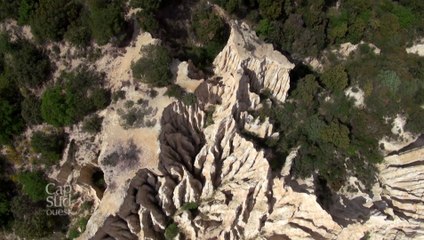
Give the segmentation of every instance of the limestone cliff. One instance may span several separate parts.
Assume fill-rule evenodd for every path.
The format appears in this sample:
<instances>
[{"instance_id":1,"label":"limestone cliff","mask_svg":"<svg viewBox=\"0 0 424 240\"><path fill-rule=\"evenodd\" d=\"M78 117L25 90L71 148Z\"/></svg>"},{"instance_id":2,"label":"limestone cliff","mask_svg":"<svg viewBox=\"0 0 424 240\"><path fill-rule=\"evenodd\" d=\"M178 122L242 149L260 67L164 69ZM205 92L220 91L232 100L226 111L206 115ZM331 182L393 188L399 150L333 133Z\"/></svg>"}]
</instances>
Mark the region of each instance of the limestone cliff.
<instances>
[{"instance_id":1,"label":"limestone cliff","mask_svg":"<svg viewBox=\"0 0 424 240\"><path fill-rule=\"evenodd\" d=\"M291 160L296 154L297 148L289 156L280 174L272 174L267 160L268 152L247 138L245 133L249 132L260 138L274 136L273 127L269 121L261 122L253 118L248 111L260 107L260 95L266 88L277 101L284 101L290 84L289 72L295 65L269 45L262 43L247 25L231 21L231 34L227 45L214 61L216 75L202 83L195 92L199 101L191 107L177 101L161 109L157 149L159 162L157 169L133 169L136 173L126 180L120 191L106 190L106 195L121 194L115 210L107 211L100 207L88 223L88 230L80 239L163 239L167 226L175 222L179 230L178 239L360 239L368 234L373 239L407 239L424 237L424 213L423 194L424 150L419 148L387 157L385 163L380 168L379 182L374 186L372 194L363 192L360 183L352 184L358 187L356 193L335 196L335 205L325 210L318 202L314 190L314 182L300 183L290 176ZM209 106L214 106L213 113L208 112ZM155 141L156 139L137 139L141 141ZM208 114L212 114L213 121L208 121ZM144 145L139 143L142 151Z\"/></svg>"}]
</instances>

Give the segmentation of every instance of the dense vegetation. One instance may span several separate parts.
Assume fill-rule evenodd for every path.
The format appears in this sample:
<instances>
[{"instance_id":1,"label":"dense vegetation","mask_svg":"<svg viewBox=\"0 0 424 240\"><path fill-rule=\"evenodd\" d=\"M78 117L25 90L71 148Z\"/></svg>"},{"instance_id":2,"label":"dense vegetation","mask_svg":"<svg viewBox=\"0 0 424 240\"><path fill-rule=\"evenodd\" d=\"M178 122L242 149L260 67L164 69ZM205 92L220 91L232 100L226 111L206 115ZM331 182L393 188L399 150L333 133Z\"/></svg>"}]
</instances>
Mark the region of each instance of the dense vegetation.
<instances>
[{"instance_id":1,"label":"dense vegetation","mask_svg":"<svg viewBox=\"0 0 424 240\"><path fill-rule=\"evenodd\" d=\"M419 134L424 131L424 81L424 61L422 57L406 53L405 49L412 41L424 35L424 1L408 0L213 0L234 18L241 18L255 28L259 36L283 52L299 66L292 71L290 96L284 104L277 103L266 90L261 93L263 108L251 113L262 118L270 117L280 135L279 139L271 138L259 144L274 150L274 156L270 161L273 169L279 169L290 152L300 145L292 170L294 175L304 178L316 173L318 181L335 191L345 184L349 176L357 176L369 189L375 179L375 164L383 161L378 140L385 136L393 137L390 122L399 114L407 117L406 130ZM91 134L101 131L102 118L94 113L110 103L110 94L103 86L103 75L84 68L62 73L58 79L53 79L54 66L47 56L46 46L53 42L68 41L80 50L86 50L95 43L99 45L111 44L116 47L124 46L132 32L128 28L132 26L124 17L129 7L142 9L135 14L135 25L161 39L161 45L152 45L142 49L142 58L132 65L134 78L153 87L168 87L167 95L177 98L187 105L196 103L196 96L173 84L169 66L173 58L192 61L196 67L206 72L211 71L211 63L227 41L229 30L225 22L205 1L131 0L0 0L0 21L10 18L15 19L20 26L29 25L35 37L33 42L18 38L11 41L7 35L0 33L0 146L8 145L8 149L15 149L26 128L45 123L53 125L53 130L33 130L28 144L37 157L20 162L25 167L12 165L13 160L0 154L0 229L13 231L20 237L31 239L46 237L62 226L51 216L46 215L45 188L47 180L42 172L36 169L50 168L61 159L66 139L63 128L82 122L82 130ZM153 110L141 98L137 103L128 100L119 112L122 126L126 128L155 126L157 120L149 118ZM375 54L367 44L361 44L358 51L343 60L328 51L345 42L357 43L371 42L381 49L381 54ZM323 72L315 72L300 63L307 57L325 59ZM352 92L364 92L364 107L359 107L344 93L349 87ZM83 231L87 220L82 218L68 233L72 239ZM165 230L165 237L172 240L178 233L178 226L171 222ZM207 125L213 123L214 106L207 109ZM120 90L113 95L114 102L125 98L125 92ZM184 206L182 210L195 210L198 205L191 203ZM136 149L131 148L126 159L133 161ZM116 154L107 159L109 165L116 165ZM95 182L101 188L105 187L100 176Z\"/></svg>"},{"instance_id":2,"label":"dense vegetation","mask_svg":"<svg viewBox=\"0 0 424 240\"><path fill-rule=\"evenodd\" d=\"M171 78L172 74L169 67L172 60L168 51L165 47L160 46L156 45L148 45L141 50L143 54L142 58L132 65L132 70L134 78L142 81L154 87L162 87L166 86L171 83Z\"/></svg>"},{"instance_id":3,"label":"dense vegetation","mask_svg":"<svg viewBox=\"0 0 424 240\"><path fill-rule=\"evenodd\" d=\"M379 149L385 146L378 146L378 140L386 136L392 137L391 127L392 121L399 113L408 117L406 129L417 134L422 133L424 126L421 120L424 113L421 107L424 103L422 96L424 85L422 81L424 72L421 67L424 63L424 59L404 53L397 55L396 63L392 63L394 55L388 54L374 55L367 46L361 46L361 50L352 56L343 64L333 64L320 74L314 73L307 74L295 82L288 101L282 105L274 103L263 108L257 114L263 118L269 116L274 122L281 136L278 140L270 139L267 144L275 148L278 155L272 161L273 167L278 168L284 163L284 158L293 148L300 146L299 152L294 164L293 173L301 177L306 177L317 170L320 176L334 189L339 189L345 182L349 176L356 176L369 188L374 181L376 172L375 165L383 160ZM345 96L345 90L349 85L353 86L351 91L364 90L365 107L354 107L354 100Z\"/></svg>"},{"instance_id":4,"label":"dense vegetation","mask_svg":"<svg viewBox=\"0 0 424 240\"><path fill-rule=\"evenodd\" d=\"M45 201L47 196L45 190L47 180L41 172L32 172L26 171L18 173L14 178L13 168L2 155L0 158L0 182L2 186L2 190L0 194L0 227L4 230L13 230L16 235L22 238L31 239L39 239L51 235L54 230L61 232L66 225L67 219L62 217L54 216L49 216L46 211L47 210Z\"/></svg>"},{"instance_id":5,"label":"dense vegetation","mask_svg":"<svg viewBox=\"0 0 424 240\"><path fill-rule=\"evenodd\" d=\"M378 140L385 136L392 137L391 122L399 113L408 118L406 129L418 134L424 130L423 120L424 114L423 108L424 75L422 58L405 53L405 49L411 40L419 38L424 32L424 24L421 20L424 13L424 4L419 1L362 0L340 1L339 8L335 7L335 1L313 0L304 0L296 1L282 0L272 1L268 0L230 1L215 0L216 3L235 16L246 20L255 27L260 36L290 56L296 62L301 61L306 57L321 57L327 60L323 73L317 73L300 64L292 73L292 89L289 94L289 100L281 106L274 101L254 114L264 117L269 116L280 132L280 139L268 139L267 145L273 147L276 153L271 162L274 168L281 167L287 154L296 147L300 146L299 152L294 164L293 173L300 177L306 177L315 172L335 190L339 189L349 176L356 176L369 188L374 181L375 175L375 163L383 161L379 149ZM374 54L371 48L364 44L360 45L360 50L345 60L338 59L336 55L322 50L333 48L344 42L358 43L362 41L371 42L381 49L381 54ZM346 97L344 92L349 86L353 92L364 91L365 108L356 108L352 99Z\"/></svg>"},{"instance_id":6,"label":"dense vegetation","mask_svg":"<svg viewBox=\"0 0 424 240\"><path fill-rule=\"evenodd\" d=\"M124 19L124 1L120 0L70 0L24 0L12 1L6 0L1 2L0 9L0 20L7 18L14 18L22 25L30 25L32 33L41 41L60 41L65 39L78 46L87 46L92 39L101 45L111 42L118 44L126 37L127 24Z\"/></svg>"},{"instance_id":7,"label":"dense vegetation","mask_svg":"<svg viewBox=\"0 0 424 240\"><path fill-rule=\"evenodd\" d=\"M62 133L47 133L39 131L32 134L31 140L31 145L35 152L40 153L41 155L37 163L45 164L48 166L56 164L61 158L62 154L65 144L65 139Z\"/></svg>"},{"instance_id":8,"label":"dense vegetation","mask_svg":"<svg viewBox=\"0 0 424 240\"><path fill-rule=\"evenodd\" d=\"M58 127L76 123L82 120L87 114L103 108L107 106L110 100L109 92L101 87L102 85L102 76L95 72L90 71L84 68L82 68L72 72L66 72L62 74L57 84L46 89L43 94L41 100L41 114L44 120L48 123Z\"/></svg>"},{"instance_id":9,"label":"dense vegetation","mask_svg":"<svg viewBox=\"0 0 424 240\"><path fill-rule=\"evenodd\" d=\"M300 0L296 1L284 0L255 0L235 1L215 0L216 3L222 6L230 13L247 20L256 27L259 35L279 48L290 53L295 58L318 55L324 48L337 43L347 42L358 43L362 40L373 43L383 50L387 50L404 45L410 40L422 35L424 29L424 25L422 21L424 5L422 1L406 0L395 1L387 0L358 0L340 1L340 7L336 10L335 5L336 1L314 0Z\"/></svg>"},{"instance_id":10,"label":"dense vegetation","mask_svg":"<svg viewBox=\"0 0 424 240\"><path fill-rule=\"evenodd\" d=\"M32 123L38 121L36 113L36 108L29 109L27 104L36 104L35 102L29 103L26 97L29 90L38 87L47 80L50 72L50 64L48 58L38 49L32 44L28 42L20 40L14 42L10 42L7 35L2 34L0 37L0 116L2 120L0 123L0 144L10 143L13 137L22 132L25 126L25 121Z\"/></svg>"}]
</instances>

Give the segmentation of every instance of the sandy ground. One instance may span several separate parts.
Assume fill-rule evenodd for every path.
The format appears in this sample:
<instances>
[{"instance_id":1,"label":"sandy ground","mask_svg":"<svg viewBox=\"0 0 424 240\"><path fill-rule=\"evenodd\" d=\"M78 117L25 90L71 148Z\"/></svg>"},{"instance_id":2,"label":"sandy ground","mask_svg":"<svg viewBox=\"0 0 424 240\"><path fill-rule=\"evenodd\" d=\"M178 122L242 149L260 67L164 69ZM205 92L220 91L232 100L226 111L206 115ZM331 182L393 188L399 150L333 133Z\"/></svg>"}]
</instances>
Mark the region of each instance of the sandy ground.
<instances>
[{"instance_id":1,"label":"sandy ground","mask_svg":"<svg viewBox=\"0 0 424 240\"><path fill-rule=\"evenodd\" d=\"M417 54L420 56L424 56L424 38L423 40L422 38L421 43L418 43L409 48L406 48L406 52L408 53Z\"/></svg>"},{"instance_id":2,"label":"sandy ground","mask_svg":"<svg viewBox=\"0 0 424 240\"><path fill-rule=\"evenodd\" d=\"M184 61L183 62L177 61L179 60L174 60L171 66L171 70L173 73L175 77L175 83L177 84L183 88L188 92L189 92L193 93L197 88L204 80L194 80L189 78L188 75L188 63Z\"/></svg>"},{"instance_id":3,"label":"sandy ground","mask_svg":"<svg viewBox=\"0 0 424 240\"><path fill-rule=\"evenodd\" d=\"M11 40L15 40L19 37L24 39L31 40L33 39L33 34L32 36L31 30L29 26L19 26L15 20L7 19L0 24L0 32L7 32L10 34Z\"/></svg>"},{"instance_id":4,"label":"sandy ground","mask_svg":"<svg viewBox=\"0 0 424 240\"><path fill-rule=\"evenodd\" d=\"M411 133L403 130L406 123L406 118L403 116L398 114L396 118L393 120L391 132L396 135L400 138L398 140L388 139L389 138L384 138L379 141L379 144L384 144L385 149L384 153L387 154L391 152L396 151L414 142L418 137L419 136L415 136Z\"/></svg>"},{"instance_id":5,"label":"sandy ground","mask_svg":"<svg viewBox=\"0 0 424 240\"><path fill-rule=\"evenodd\" d=\"M114 49L109 47L103 51L105 53L95 64L97 70L100 71L105 72L107 76L109 86L112 90L116 90L121 87L122 83L130 81L132 84L132 76L131 67L132 63L138 60L142 55L141 48L144 46L157 43L157 40L153 39L150 33L143 32L138 35L130 44L130 45L121 52L117 53L110 52Z\"/></svg>"},{"instance_id":6,"label":"sandy ground","mask_svg":"<svg viewBox=\"0 0 424 240\"><path fill-rule=\"evenodd\" d=\"M354 87L358 90L355 92L353 91L353 87L349 87L345 92L345 95L348 97L353 98L355 102L354 103L355 107L359 108L363 108L365 107L364 98L364 94L363 90L358 87Z\"/></svg>"}]
</instances>

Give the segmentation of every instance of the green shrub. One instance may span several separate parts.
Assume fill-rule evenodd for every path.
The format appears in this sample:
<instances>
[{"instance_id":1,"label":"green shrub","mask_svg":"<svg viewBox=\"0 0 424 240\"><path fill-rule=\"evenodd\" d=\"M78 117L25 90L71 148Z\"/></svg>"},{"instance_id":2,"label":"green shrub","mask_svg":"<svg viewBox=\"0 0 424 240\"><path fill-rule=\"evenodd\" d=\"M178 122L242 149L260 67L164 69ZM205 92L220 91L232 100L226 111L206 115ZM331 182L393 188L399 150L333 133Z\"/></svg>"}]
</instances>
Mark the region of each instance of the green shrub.
<instances>
[{"instance_id":1,"label":"green shrub","mask_svg":"<svg viewBox=\"0 0 424 240\"><path fill-rule=\"evenodd\" d=\"M29 200L26 196L18 196L13 199L12 204L12 210L15 220L13 226L13 230L16 235L22 238L31 239L39 239L44 238L52 234L55 228L59 227L62 224L57 220L55 216L47 215L46 209L42 207L39 203L34 203Z\"/></svg>"},{"instance_id":2,"label":"green shrub","mask_svg":"<svg viewBox=\"0 0 424 240\"><path fill-rule=\"evenodd\" d=\"M125 91L121 90L117 91L112 94L112 98L113 102L115 102L122 99L125 99Z\"/></svg>"},{"instance_id":3,"label":"green shrub","mask_svg":"<svg viewBox=\"0 0 424 240\"><path fill-rule=\"evenodd\" d=\"M20 172L16 177L17 182L22 186L22 192L26 195L34 202L42 201L46 200L47 196L47 192L46 194L45 188L48 183L43 174L44 173L38 172Z\"/></svg>"},{"instance_id":4,"label":"green shrub","mask_svg":"<svg viewBox=\"0 0 424 240\"><path fill-rule=\"evenodd\" d=\"M82 129L85 132L92 133L90 134L95 134L101 131L102 126L103 118L98 116L96 113L95 115L94 115L90 117L86 117L83 122Z\"/></svg>"},{"instance_id":5,"label":"green shrub","mask_svg":"<svg viewBox=\"0 0 424 240\"><path fill-rule=\"evenodd\" d=\"M283 10L284 0L279 0L275 1L271 0L259 0L259 7L260 13L264 18L271 19L276 19L280 17L283 12Z\"/></svg>"},{"instance_id":6,"label":"green shrub","mask_svg":"<svg viewBox=\"0 0 424 240\"><path fill-rule=\"evenodd\" d=\"M198 208L198 204L195 202L188 202L184 204L183 205L181 208L183 211L189 211L196 210Z\"/></svg>"},{"instance_id":7,"label":"green shrub","mask_svg":"<svg viewBox=\"0 0 424 240\"><path fill-rule=\"evenodd\" d=\"M181 100L182 98L186 93L186 92L183 88L176 84L172 84L167 87L167 91L165 93L166 96L173 97L177 99Z\"/></svg>"},{"instance_id":8,"label":"green shrub","mask_svg":"<svg viewBox=\"0 0 424 240\"><path fill-rule=\"evenodd\" d=\"M197 102L197 98L195 94L191 93L186 93L182 98L182 100L181 100L185 105L190 106L194 106Z\"/></svg>"},{"instance_id":9,"label":"green shrub","mask_svg":"<svg viewBox=\"0 0 424 240\"><path fill-rule=\"evenodd\" d=\"M176 239L174 238L179 234L179 230L178 226L174 223L173 223L169 225L168 225L165 230L164 237L165 235L165 239L170 240Z\"/></svg>"},{"instance_id":10,"label":"green shrub","mask_svg":"<svg viewBox=\"0 0 424 240\"><path fill-rule=\"evenodd\" d=\"M37 3L39 1L35 0L20 0L19 3L19 15L18 22L20 25L24 25L29 23L31 15L33 14L36 9Z\"/></svg>"},{"instance_id":11,"label":"green shrub","mask_svg":"<svg viewBox=\"0 0 424 240\"><path fill-rule=\"evenodd\" d=\"M126 34L125 32L126 24L124 17L123 5L123 1L115 1L93 0L89 0L88 5L90 13L89 16L89 24L93 37L98 44L101 45L107 44L109 41L113 40L114 43L119 43L125 38Z\"/></svg>"},{"instance_id":12,"label":"green shrub","mask_svg":"<svg viewBox=\"0 0 424 240\"><path fill-rule=\"evenodd\" d=\"M81 234L76 228L71 228L68 233L68 238L71 240L78 238Z\"/></svg>"},{"instance_id":13,"label":"green shrub","mask_svg":"<svg viewBox=\"0 0 424 240\"><path fill-rule=\"evenodd\" d=\"M40 87L43 83L47 81L51 70L50 66L50 62L47 56L45 55L33 45L31 43L24 41L20 41L13 45L13 49L10 53L10 57L6 63L7 70L6 72L10 78L17 82L21 86L31 88Z\"/></svg>"},{"instance_id":14,"label":"green shrub","mask_svg":"<svg viewBox=\"0 0 424 240\"><path fill-rule=\"evenodd\" d=\"M215 107L216 108L213 104L212 106L209 106L207 110L205 112L205 127L209 126L213 124L214 124L213 115L215 111Z\"/></svg>"},{"instance_id":15,"label":"green shrub","mask_svg":"<svg viewBox=\"0 0 424 240\"><path fill-rule=\"evenodd\" d=\"M333 67L332 67L323 73L320 78L324 85L326 89L327 89L333 92L340 92L344 90L347 87L348 83L348 77L347 73L345 69L342 65L337 65Z\"/></svg>"},{"instance_id":16,"label":"green shrub","mask_svg":"<svg viewBox=\"0 0 424 240\"><path fill-rule=\"evenodd\" d=\"M33 34L38 38L42 40L46 40L61 41L69 25L79 17L79 13L81 6L77 5L76 1L58 0L40 0L35 11L31 18L30 23Z\"/></svg>"},{"instance_id":17,"label":"green shrub","mask_svg":"<svg viewBox=\"0 0 424 240\"><path fill-rule=\"evenodd\" d=\"M24 99L21 104L21 113L22 117L26 122L28 125L32 125L41 124L43 120L41 114L41 104L40 100L36 97L32 95L30 95Z\"/></svg>"},{"instance_id":18,"label":"green shrub","mask_svg":"<svg viewBox=\"0 0 424 240\"><path fill-rule=\"evenodd\" d=\"M1 121L0 122L0 145L10 143L12 139L15 135L20 134L24 129L24 123L20 115L20 108L19 104L14 104L7 100L0 98L0 117Z\"/></svg>"},{"instance_id":19,"label":"green shrub","mask_svg":"<svg viewBox=\"0 0 424 240\"><path fill-rule=\"evenodd\" d=\"M144 10L151 12L158 9L163 1L161 0L130 0L130 6L134 8L141 8Z\"/></svg>"},{"instance_id":20,"label":"green shrub","mask_svg":"<svg viewBox=\"0 0 424 240\"><path fill-rule=\"evenodd\" d=\"M172 75L169 67L172 60L167 49L165 47L154 45L150 45L142 48L142 58L132 65L132 70L134 78L150 85L154 87L162 87L166 86L170 84Z\"/></svg>"},{"instance_id":21,"label":"green shrub","mask_svg":"<svg viewBox=\"0 0 424 240\"><path fill-rule=\"evenodd\" d=\"M150 33L156 33L159 29L159 24L155 17L153 13L142 10L143 11L139 11L136 16L137 21L140 26L141 29Z\"/></svg>"},{"instance_id":22,"label":"green shrub","mask_svg":"<svg viewBox=\"0 0 424 240\"><path fill-rule=\"evenodd\" d=\"M67 110L68 106L67 105L66 96L62 93L62 89L59 87L53 87L45 90L42 96L41 101L41 114L44 120L48 123L58 127L71 124L73 121L72 116L67 115Z\"/></svg>"},{"instance_id":23,"label":"green shrub","mask_svg":"<svg viewBox=\"0 0 424 240\"><path fill-rule=\"evenodd\" d=\"M71 43L76 46L81 47L85 47L89 45L91 38L91 30L87 23L88 21L87 17L84 14L81 18L73 22L69 25L65 34L64 35L65 40L69 41Z\"/></svg>"},{"instance_id":24,"label":"green shrub","mask_svg":"<svg viewBox=\"0 0 424 240\"><path fill-rule=\"evenodd\" d=\"M110 100L109 92L101 87L102 81L103 81L102 76L95 72L83 68L72 72L64 73L60 76L58 85L46 89L42 96L41 103L41 113L44 120L48 123L58 127L73 124L83 119L88 114L101 109L107 106Z\"/></svg>"},{"instance_id":25,"label":"green shrub","mask_svg":"<svg viewBox=\"0 0 424 240\"><path fill-rule=\"evenodd\" d=\"M13 18L17 16L18 15L19 1L13 0L1 0L0 3L0 19L1 21L7 18Z\"/></svg>"},{"instance_id":26,"label":"green shrub","mask_svg":"<svg viewBox=\"0 0 424 240\"><path fill-rule=\"evenodd\" d=\"M196 36L201 43L204 44L208 43L210 41L219 39L223 33L225 28L225 24L219 17L214 14L214 12L209 10L208 7L202 4L195 11L193 15L192 22L193 30Z\"/></svg>"},{"instance_id":27,"label":"green shrub","mask_svg":"<svg viewBox=\"0 0 424 240\"><path fill-rule=\"evenodd\" d=\"M62 134L54 133L46 133L39 131L38 132L34 132L31 138L31 145L34 151L41 154L40 163L45 164L49 166L56 164L61 159L63 150L65 146L65 139Z\"/></svg>"}]
</instances>

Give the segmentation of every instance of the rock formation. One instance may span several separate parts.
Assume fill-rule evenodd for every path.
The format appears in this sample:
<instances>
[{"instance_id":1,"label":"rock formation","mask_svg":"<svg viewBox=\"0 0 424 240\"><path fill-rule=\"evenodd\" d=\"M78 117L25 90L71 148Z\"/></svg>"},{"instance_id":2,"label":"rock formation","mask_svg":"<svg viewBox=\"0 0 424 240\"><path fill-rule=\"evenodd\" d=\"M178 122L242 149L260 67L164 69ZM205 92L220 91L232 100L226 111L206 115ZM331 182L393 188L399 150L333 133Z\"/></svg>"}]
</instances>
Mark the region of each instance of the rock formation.
<instances>
[{"instance_id":1,"label":"rock formation","mask_svg":"<svg viewBox=\"0 0 424 240\"><path fill-rule=\"evenodd\" d=\"M288 157L281 173L276 175L271 172L266 151L247 138L245 133L249 132L259 138L273 136L273 126L268 120L261 122L251 116L248 111L260 108L260 94L267 88L275 100L284 102L290 85L289 72L294 66L285 56L260 41L246 25L231 21L231 34L227 45L214 61L216 75L201 83L195 92L199 102L191 107L175 101L162 110L160 124L161 128L158 136L159 164L157 169L139 169L130 181L126 181L120 192L112 193L121 195L115 212L102 209L89 221L88 230L80 239L163 239L169 225L175 223L179 228L178 239L360 239L368 234L373 239L410 239L424 236L424 211L422 182L424 177L424 150L419 148L387 157L372 193L367 193L352 179L353 185L357 186L356 193L334 196L335 205L327 209L318 203L313 181L303 184L290 177L291 160L296 154L297 148ZM215 110L212 114L213 124L207 121L207 108L213 105Z\"/></svg>"}]
</instances>

